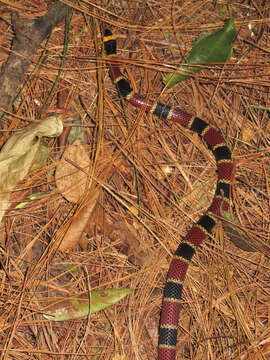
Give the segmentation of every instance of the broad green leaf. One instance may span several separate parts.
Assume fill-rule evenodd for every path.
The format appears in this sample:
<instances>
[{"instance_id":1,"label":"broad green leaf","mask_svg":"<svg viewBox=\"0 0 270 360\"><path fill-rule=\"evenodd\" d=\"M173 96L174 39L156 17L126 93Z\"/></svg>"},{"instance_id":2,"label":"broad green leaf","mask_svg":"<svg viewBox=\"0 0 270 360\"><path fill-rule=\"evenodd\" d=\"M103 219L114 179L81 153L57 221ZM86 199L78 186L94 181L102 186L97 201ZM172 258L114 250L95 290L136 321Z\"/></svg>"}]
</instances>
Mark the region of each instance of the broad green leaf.
<instances>
[{"instance_id":1,"label":"broad green leaf","mask_svg":"<svg viewBox=\"0 0 270 360\"><path fill-rule=\"evenodd\" d=\"M46 314L43 315L46 319L54 321L61 321L80 318L88 316L90 314L98 312L118 302L122 299L129 294L133 292L133 289L111 289L107 290L98 290L89 292L89 298L87 295L83 297L72 297L60 302L55 305L53 310L46 311ZM90 298L90 304L88 303Z\"/></svg>"},{"instance_id":2,"label":"broad green leaf","mask_svg":"<svg viewBox=\"0 0 270 360\"><path fill-rule=\"evenodd\" d=\"M168 74L163 80L163 83L169 88L170 88L177 83L191 76L193 73L198 72L204 67L200 65L212 66L210 64L223 63L231 56L233 42L236 35L236 30L234 24L234 18L229 18L231 19L227 20L223 28L218 30L211 34L198 40L185 60L176 73L172 74ZM192 66L192 64L197 64L196 66Z\"/></svg>"}]
</instances>

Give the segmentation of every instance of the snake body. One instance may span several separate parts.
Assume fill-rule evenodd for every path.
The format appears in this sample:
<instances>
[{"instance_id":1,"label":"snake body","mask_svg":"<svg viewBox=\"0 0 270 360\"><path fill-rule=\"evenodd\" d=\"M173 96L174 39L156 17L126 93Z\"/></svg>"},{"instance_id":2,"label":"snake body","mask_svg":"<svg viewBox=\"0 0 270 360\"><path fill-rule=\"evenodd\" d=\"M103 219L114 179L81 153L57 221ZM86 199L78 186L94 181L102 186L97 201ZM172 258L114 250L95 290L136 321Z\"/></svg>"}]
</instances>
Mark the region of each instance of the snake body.
<instances>
[{"instance_id":1,"label":"snake body","mask_svg":"<svg viewBox=\"0 0 270 360\"><path fill-rule=\"evenodd\" d=\"M129 83L123 76L116 58L116 41L110 30L105 30L104 39L104 46L107 56L112 56L113 60L109 66L109 74L112 81L116 86L121 96L133 105L166 120L175 122L192 131L196 132L206 143L214 155L217 163L217 172L218 176L216 190L211 204L206 213L191 228L178 247L174 255L170 265L164 290L159 329L158 354L157 360L174 360L176 356L177 333L183 285L188 267L197 248L210 234L213 228L216 224L223 211L228 211L230 205L231 185L233 178L233 162L231 157L231 153L222 135L213 127L203 120L195 116L188 114L183 111L158 102L149 101L148 99L134 92Z\"/></svg>"}]
</instances>

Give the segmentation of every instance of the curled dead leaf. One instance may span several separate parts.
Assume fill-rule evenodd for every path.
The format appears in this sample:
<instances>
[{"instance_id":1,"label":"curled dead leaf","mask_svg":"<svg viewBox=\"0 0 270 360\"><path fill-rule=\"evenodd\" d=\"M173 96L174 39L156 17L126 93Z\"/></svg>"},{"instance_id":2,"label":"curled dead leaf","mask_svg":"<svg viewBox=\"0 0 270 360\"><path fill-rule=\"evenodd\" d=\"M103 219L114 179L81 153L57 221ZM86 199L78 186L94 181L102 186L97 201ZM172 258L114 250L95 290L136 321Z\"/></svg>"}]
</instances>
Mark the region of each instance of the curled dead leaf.
<instances>
[{"instance_id":1,"label":"curled dead leaf","mask_svg":"<svg viewBox=\"0 0 270 360\"><path fill-rule=\"evenodd\" d=\"M87 187L88 177L88 173L90 165L89 157L84 147L78 139L71 145L67 146L58 165L57 166L55 176L56 185L60 193L69 201L76 203L81 198Z\"/></svg>"},{"instance_id":2,"label":"curled dead leaf","mask_svg":"<svg viewBox=\"0 0 270 360\"><path fill-rule=\"evenodd\" d=\"M59 228L55 238L60 241L59 249L62 251L66 251L71 250L76 247L78 243L79 243L85 228L88 223L93 215L93 211L96 205L98 197L100 193L100 189L96 189L84 199L84 201L70 220Z\"/></svg>"}]
</instances>

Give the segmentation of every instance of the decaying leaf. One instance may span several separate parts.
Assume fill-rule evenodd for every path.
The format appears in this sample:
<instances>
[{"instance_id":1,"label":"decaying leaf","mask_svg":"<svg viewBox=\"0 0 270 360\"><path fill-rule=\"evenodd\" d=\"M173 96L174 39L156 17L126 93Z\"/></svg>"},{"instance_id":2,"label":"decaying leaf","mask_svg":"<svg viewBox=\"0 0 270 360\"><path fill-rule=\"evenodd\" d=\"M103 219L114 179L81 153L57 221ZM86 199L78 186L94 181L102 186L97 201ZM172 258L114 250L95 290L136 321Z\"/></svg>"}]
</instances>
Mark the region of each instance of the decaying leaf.
<instances>
[{"instance_id":1,"label":"decaying leaf","mask_svg":"<svg viewBox=\"0 0 270 360\"><path fill-rule=\"evenodd\" d=\"M87 173L88 173L90 165L89 155L87 153L84 147L79 140L75 140L73 144L67 146L58 165L56 169L55 178L56 184L58 189L65 198L69 201L76 203L82 196L86 189L88 177Z\"/></svg>"},{"instance_id":2,"label":"decaying leaf","mask_svg":"<svg viewBox=\"0 0 270 360\"><path fill-rule=\"evenodd\" d=\"M100 191L99 189L95 189L93 193L86 198L84 202L77 211L70 221L62 226L61 226L56 235L56 241L61 240L59 247L60 250L65 251L75 248L80 241L82 234L92 215L92 213L96 205L97 201Z\"/></svg>"},{"instance_id":3,"label":"decaying leaf","mask_svg":"<svg viewBox=\"0 0 270 360\"><path fill-rule=\"evenodd\" d=\"M48 152L44 152L44 145L41 144L42 137L58 137L62 132L63 128L62 117L59 115L49 117L38 123L34 123L22 130L13 134L3 147L0 153L0 222L1 222L8 204L11 192L13 191L17 184L25 178L33 168L36 168L37 164L43 163L44 159L39 158L41 153L45 154L45 158L48 156Z\"/></svg>"},{"instance_id":4,"label":"decaying leaf","mask_svg":"<svg viewBox=\"0 0 270 360\"><path fill-rule=\"evenodd\" d=\"M223 222L223 226L226 233L229 238L234 244L236 246L241 249L245 251L253 252L256 251L255 245L244 230L241 229L240 223L237 217L233 212L227 211L223 211L222 214L224 218L228 220L228 222L224 220Z\"/></svg>"},{"instance_id":5,"label":"decaying leaf","mask_svg":"<svg viewBox=\"0 0 270 360\"><path fill-rule=\"evenodd\" d=\"M46 314L43 315L46 319L54 321L61 321L81 318L100 311L118 302L133 291L133 289L118 289L100 290L92 291L84 297L71 297L66 300L59 302L53 306L48 310L46 310Z\"/></svg>"}]
</instances>

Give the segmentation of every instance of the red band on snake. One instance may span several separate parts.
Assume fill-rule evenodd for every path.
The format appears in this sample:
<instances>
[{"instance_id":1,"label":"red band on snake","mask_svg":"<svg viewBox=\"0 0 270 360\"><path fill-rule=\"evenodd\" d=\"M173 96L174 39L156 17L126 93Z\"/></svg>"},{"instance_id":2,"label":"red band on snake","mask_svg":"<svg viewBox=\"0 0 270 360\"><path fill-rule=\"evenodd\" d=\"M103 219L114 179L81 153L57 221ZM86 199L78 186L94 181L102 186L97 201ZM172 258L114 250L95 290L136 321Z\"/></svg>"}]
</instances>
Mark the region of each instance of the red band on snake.
<instances>
[{"instance_id":1,"label":"red band on snake","mask_svg":"<svg viewBox=\"0 0 270 360\"><path fill-rule=\"evenodd\" d=\"M175 360L176 355L177 333L178 326L183 284L187 271L189 265L197 247L209 236L213 228L216 224L223 211L227 211L230 205L231 185L233 178L233 164L230 151L226 144L224 139L220 133L206 122L199 118L186 113L179 109L175 109L167 105L150 101L144 97L136 94L130 86L130 83L122 76L117 58L113 57L113 61L109 66L109 72L111 80L116 86L121 96L133 105L166 120L170 120L179 124L188 129L197 133L206 143L213 153L216 159L218 176L215 194L211 204L207 211L189 231L180 244L174 255L170 265L164 290L159 331L158 354L157 360ZM116 41L110 30L106 30L104 37L104 45L107 56L114 56L116 53Z\"/></svg>"}]
</instances>

